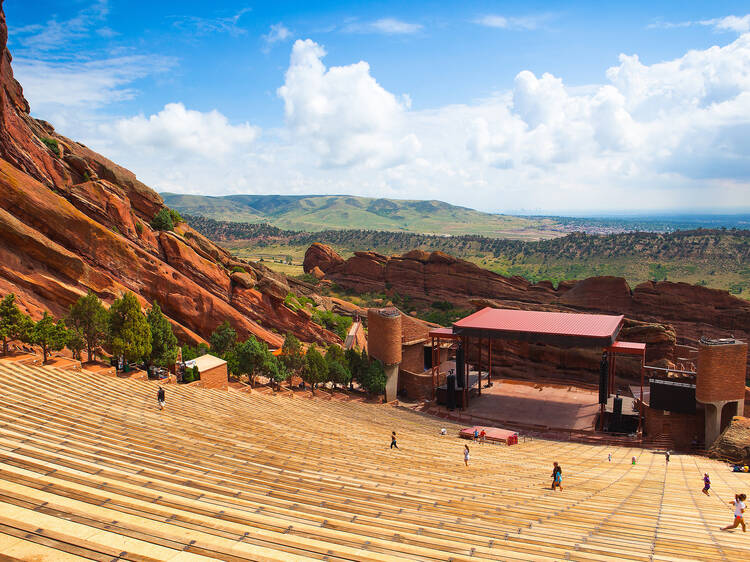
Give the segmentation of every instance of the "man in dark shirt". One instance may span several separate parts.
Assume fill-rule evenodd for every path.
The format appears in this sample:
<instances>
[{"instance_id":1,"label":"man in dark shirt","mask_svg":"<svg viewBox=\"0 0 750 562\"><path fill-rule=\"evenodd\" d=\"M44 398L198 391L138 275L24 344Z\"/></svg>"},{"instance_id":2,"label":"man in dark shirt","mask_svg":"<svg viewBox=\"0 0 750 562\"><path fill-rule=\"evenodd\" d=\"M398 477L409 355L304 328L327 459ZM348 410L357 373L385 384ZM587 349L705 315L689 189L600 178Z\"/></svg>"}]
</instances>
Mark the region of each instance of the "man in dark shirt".
<instances>
[{"instance_id":1,"label":"man in dark shirt","mask_svg":"<svg viewBox=\"0 0 750 562\"><path fill-rule=\"evenodd\" d=\"M164 410L163 409L165 405L165 393L164 389L160 386L158 387L157 398L160 410Z\"/></svg>"}]
</instances>

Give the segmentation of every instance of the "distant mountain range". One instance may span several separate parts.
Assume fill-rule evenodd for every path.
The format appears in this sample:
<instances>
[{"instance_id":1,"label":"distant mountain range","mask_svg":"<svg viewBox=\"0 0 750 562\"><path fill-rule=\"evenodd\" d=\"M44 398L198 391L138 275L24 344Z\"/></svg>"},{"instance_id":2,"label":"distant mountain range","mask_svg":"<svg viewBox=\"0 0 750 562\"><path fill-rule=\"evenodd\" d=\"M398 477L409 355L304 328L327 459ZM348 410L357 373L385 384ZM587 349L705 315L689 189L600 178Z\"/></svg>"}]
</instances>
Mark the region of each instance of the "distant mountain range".
<instances>
[{"instance_id":1,"label":"distant mountain range","mask_svg":"<svg viewBox=\"0 0 750 562\"><path fill-rule=\"evenodd\" d=\"M558 220L548 217L524 217L486 213L438 201L383 199L338 195L314 195L296 196L274 195L246 195L208 196L162 193L165 203L181 213L194 216L200 215L218 220L255 223L265 222L286 230L315 232L330 229L357 229L457 235L476 234L492 237L527 239L553 238L565 233Z\"/></svg>"}]
</instances>

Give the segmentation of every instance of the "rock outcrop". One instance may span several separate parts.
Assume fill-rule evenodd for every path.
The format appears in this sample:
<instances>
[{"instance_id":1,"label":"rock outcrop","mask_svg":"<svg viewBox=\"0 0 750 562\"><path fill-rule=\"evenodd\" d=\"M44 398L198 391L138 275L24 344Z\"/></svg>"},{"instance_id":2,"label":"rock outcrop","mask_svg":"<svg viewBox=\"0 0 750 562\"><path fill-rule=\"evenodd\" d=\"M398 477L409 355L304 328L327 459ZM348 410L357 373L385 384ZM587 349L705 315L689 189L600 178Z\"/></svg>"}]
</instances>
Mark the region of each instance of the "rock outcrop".
<instances>
[{"instance_id":1,"label":"rock outcrop","mask_svg":"<svg viewBox=\"0 0 750 562\"><path fill-rule=\"evenodd\" d=\"M332 249L326 245L318 243L313 243L307 251L303 263L303 271L306 273L311 273L315 266L319 267L320 271L324 272L329 268L339 265L345 261Z\"/></svg>"},{"instance_id":2,"label":"rock outcrop","mask_svg":"<svg viewBox=\"0 0 750 562\"><path fill-rule=\"evenodd\" d=\"M733 418L730 424L710 447L709 452L710 457L742 464L746 464L750 463L750 418L739 416Z\"/></svg>"},{"instance_id":3,"label":"rock outcrop","mask_svg":"<svg viewBox=\"0 0 750 562\"><path fill-rule=\"evenodd\" d=\"M172 232L155 232L150 226L151 219L163 206L162 198L128 171L81 144L56 133L51 124L32 118L20 84L14 79L7 45L7 29L4 13L0 10L0 229L0 294L15 292L23 308L36 317L46 310L60 318L77 298L91 289L108 304L128 290L134 292L145 306L158 301L181 340L193 343L205 339L224 319L233 324L240 337L256 336L274 346L280 346L285 332L291 331L304 341L321 343L339 341L336 335L311 322L308 315L291 311L282 302L290 288L283 277L272 273L259 264L240 262L183 223ZM238 265L246 272L231 274Z\"/></svg>"}]
</instances>

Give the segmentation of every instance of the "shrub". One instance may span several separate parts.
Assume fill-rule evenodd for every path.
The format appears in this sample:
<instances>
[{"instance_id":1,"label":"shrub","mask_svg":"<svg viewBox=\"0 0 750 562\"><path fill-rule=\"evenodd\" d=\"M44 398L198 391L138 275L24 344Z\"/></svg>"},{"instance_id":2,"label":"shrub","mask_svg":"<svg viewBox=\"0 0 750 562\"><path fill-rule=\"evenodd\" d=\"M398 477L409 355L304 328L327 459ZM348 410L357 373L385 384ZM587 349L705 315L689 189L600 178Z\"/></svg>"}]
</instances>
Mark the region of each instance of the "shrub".
<instances>
[{"instance_id":1,"label":"shrub","mask_svg":"<svg viewBox=\"0 0 750 562\"><path fill-rule=\"evenodd\" d=\"M233 266L231 269L231 273L246 273L246 271L243 267L237 266Z\"/></svg>"},{"instance_id":2,"label":"shrub","mask_svg":"<svg viewBox=\"0 0 750 562\"><path fill-rule=\"evenodd\" d=\"M208 353L209 349L204 343L199 343L196 349L187 345L182 346L182 360L187 361L191 360Z\"/></svg>"},{"instance_id":3,"label":"shrub","mask_svg":"<svg viewBox=\"0 0 750 562\"><path fill-rule=\"evenodd\" d=\"M143 231L144 228L142 223L139 221L137 221L135 225L136 233L137 231L138 235L142 235Z\"/></svg>"},{"instance_id":4,"label":"shrub","mask_svg":"<svg viewBox=\"0 0 750 562\"><path fill-rule=\"evenodd\" d=\"M169 214L173 224L175 226L183 222L184 222L184 220L181 216L179 212L173 209L168 209Z\"/></svg>"},{"instance_id":5,"label":"shrub","mask_svg":"<svg viewBox=\"0 0 750 562\"><path fill-rule=\"evenodd\" d=\"M50 150L57 156L59 157L61 152L59 147L58 140L51 138L41 138L41 140L47 147Z\"/></svg>"},{"instance_id":6,"label":"shrub","mask_svg":"<svg viewBox=\"0 0 750 562\"><path fill-rule=\"evenodd\" d=\"M364 374L363 378L360 382L366 391L376 394L382 394L385 390L387 379L383 366L378 360L371 360L369 365Z\"/></svg>"},{"instance_id":7,"label":"shrub","mask_svg":"<svg viewBox=\"0 0 750 562\"><path fill-rule=\"evenodd\" d=\"M151 225L154 230L165 231L172 231L174 228L174 223L169 208L164 207L155 215L151 223Z\"/></svg>"},{"instance_id":8,"label":"shrub","mask_svg":"<svg viewBox=\"0 0 750 562\"><path fill-rule=\"evenodd\" d=\"M347 333L353 322L352 317L341 316L329 311L321 311L315 310L313 313L312 320L316 323L335 333L343 340L346 338Z\"/></svg>"}]
</instances>

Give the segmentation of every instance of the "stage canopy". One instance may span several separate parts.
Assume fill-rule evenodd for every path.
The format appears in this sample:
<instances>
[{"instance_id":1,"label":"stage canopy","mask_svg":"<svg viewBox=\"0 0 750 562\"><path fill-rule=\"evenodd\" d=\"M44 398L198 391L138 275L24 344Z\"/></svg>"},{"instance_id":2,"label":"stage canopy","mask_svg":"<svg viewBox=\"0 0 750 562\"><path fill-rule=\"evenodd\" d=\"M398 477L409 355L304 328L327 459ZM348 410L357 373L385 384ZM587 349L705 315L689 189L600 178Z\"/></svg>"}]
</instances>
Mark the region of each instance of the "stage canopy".
<instances>
[{"instance_id":1,"label":"stage canopy","mask_svg":"<svg viewBox=\"0 0 750 562\"><path fill-rule=\"evenodd\" d=\"M550 344L562 347L607 347L613 344L622 326L624 316L551 312L499 309L487 307L458 321L453 324L452 334L460 336L521 341Z\"/></svg>"}]
</instances>

